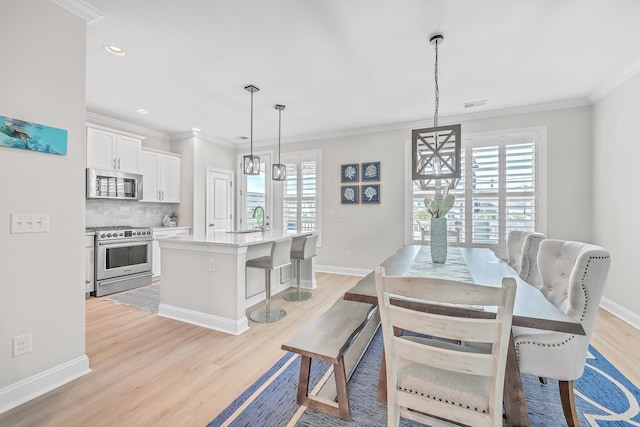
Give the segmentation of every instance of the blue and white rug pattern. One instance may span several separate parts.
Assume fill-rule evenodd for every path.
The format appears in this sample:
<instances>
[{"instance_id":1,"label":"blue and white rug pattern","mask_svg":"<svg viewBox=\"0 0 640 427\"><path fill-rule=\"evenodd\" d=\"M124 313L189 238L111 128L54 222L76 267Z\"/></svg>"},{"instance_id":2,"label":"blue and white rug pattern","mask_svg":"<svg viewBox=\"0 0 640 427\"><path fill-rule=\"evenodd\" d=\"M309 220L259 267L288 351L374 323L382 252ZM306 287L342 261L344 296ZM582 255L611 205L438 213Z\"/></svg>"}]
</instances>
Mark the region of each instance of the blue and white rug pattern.
<instances>
[{"instance_id":1,"label":"blue and white rug pattern","mask_svg":"<svg viewBox=\"0 0 640 427\"><path fill-rule=\"evenodd\" d=\"M296 402L300 357L289 352L275 365L211 422L207 427L230 426L234 427L254 426L275 427L292 426L307 427L354 426L381 427L386 426L386 405L375 400L378 373L382 348L382 336L378 331L348 383L352 422L347 422L314 410L298 406ZM640 390L591 346L584 375L574 383L576 404L581 426L598 427L640 427ZM532 427L554 427L566 425L560 403L557 381L549 380L546 386L539 383L537 377L523 375L523 383ZM312 364L312 385L316 385L331 367L328 363L314 360ZM402 427L411 427L421 425L402 418Z\"/></svg>"}]
</instances>

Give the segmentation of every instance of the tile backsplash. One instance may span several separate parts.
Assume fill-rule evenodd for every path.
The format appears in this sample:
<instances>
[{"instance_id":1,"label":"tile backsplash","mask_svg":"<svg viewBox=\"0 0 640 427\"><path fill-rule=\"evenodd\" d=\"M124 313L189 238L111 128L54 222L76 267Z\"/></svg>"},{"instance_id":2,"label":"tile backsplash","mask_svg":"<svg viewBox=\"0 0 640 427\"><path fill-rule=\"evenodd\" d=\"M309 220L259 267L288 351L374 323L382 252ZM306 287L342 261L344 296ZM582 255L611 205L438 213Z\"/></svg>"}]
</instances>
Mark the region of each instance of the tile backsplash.
<instances>
[{"instance_id":1,"label":"tile backsplash","mask_svg":"<svg viewBox=\"0 0 640 427\"><path fill-rule=\"evenodd\" d=\"M122 225L133 226L148 226L153 227L162 225L162 220L164 216L178 210L179 204L159 203L144 203L132 201L106 200L102 200L86 199L86 227L111 226L118 226ZM178 225L180 225L180 219L178 219Z\"/></svg>"}]
</instances>

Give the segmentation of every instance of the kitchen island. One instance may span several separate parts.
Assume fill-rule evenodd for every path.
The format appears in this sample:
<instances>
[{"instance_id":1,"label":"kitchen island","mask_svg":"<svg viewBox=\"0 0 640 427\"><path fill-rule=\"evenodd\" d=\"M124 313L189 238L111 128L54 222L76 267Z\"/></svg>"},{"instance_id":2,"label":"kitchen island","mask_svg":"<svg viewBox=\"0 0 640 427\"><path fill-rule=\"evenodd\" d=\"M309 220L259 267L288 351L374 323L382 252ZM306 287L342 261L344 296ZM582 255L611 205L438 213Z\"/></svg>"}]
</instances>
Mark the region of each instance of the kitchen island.
<instances>
[{"instance_id":1,"label":"kitchen island","mask_svg":"<svg viewBox=\"0 0 640 427\"><path fill-rule=\"evenodd\" d=\"M239 335L249 329L246 313L247 308L265 299L264 272L245 268L246 261L270 254L271 242L289 238L303 238L313 232L290 233L278 230L251 232L232 232L218 231L201 235L190 235L160 240L162 270L161 297L158 315L235 335ZM272 295L296 284L292 275L293 269L285 268L271 272ZM314 258L304 261L301 270L301 285L306 288L315 288L315 275Z\"/></svg>"}]
</instances>

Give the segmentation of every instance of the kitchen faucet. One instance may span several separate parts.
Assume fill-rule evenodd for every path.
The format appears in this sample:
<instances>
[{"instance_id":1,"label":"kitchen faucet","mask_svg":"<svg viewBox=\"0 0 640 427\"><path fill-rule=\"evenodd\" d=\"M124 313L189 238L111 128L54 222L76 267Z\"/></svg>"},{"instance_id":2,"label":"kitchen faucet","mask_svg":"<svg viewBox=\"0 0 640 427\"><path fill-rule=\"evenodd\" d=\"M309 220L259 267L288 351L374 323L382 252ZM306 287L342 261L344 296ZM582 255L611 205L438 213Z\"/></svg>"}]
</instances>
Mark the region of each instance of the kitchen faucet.
<instances>
[{"instance_id":1,"label":"kitchen faucet","mask_svg":"<svg viewBox=\"0 0 640 427\"><path fill-rule=\"evenodd\" d=\"M265 228L265 214L264 209L263 207L259 205L254 208L252 216L254 219L258 218L258 222L260 223L259 228L261 228L264 232ZM262 215L258 217L257 212L259 210L260 210Z\"/></svg>"}]
</instances>

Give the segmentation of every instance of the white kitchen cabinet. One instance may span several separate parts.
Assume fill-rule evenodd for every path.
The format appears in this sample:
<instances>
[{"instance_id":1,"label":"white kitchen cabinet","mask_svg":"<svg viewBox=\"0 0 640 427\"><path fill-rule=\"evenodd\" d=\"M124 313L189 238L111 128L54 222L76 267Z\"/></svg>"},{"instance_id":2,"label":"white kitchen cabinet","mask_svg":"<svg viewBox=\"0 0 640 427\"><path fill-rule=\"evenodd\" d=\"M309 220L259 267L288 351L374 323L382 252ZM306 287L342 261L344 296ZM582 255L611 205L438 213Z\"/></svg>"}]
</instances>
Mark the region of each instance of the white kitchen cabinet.
<instances>
[{"instance_id":1,"label":"white kitchen cabinet","mask_svg":"<svg viewBox=\"0 0 640 427\"><path fill-rule=\"evenodd\" d=\"M190 235L190 227L158 227L152 229L154 239L152 253L152 274L154 279L160 278L161 273L161 252L158 241L159 238L166 238L186 235Z\"/></svg>"},{"instance_id":2,"label":"white kitchen cabinet","mask_svg":"<svg viewBox=\"0 0 640 427\"><path fill-rule=\"evenodd\" d=\"M155 202L180 203L180 174L181 160L180 156L175 154L146 149L140 151L140 171L143 176L143 196L142 201L147 202Z\"/></svg>"},{"instance_id":3,"label":"white kitchen cabinet","mask_svg":"<svg viewBox=\"0 0 640 427\"><path fill-rule=\"evenodd\" d=\"M85 292L86 294L90 293L94 291L94 233L89 233L85 235Z\"/></svg>"},{"instance_id":4,"label":"white kitchen cabinet","mask_svg":"<svg viewBox=\"0 0 640 427\"><path fill-rule=\"evenodd\" d=\"M139 156L141 145L142 137L120 133L101 128L87 127L87 168L93 168L111 170L134 173L139 173Z\"/></svg>"}]
</instances>

